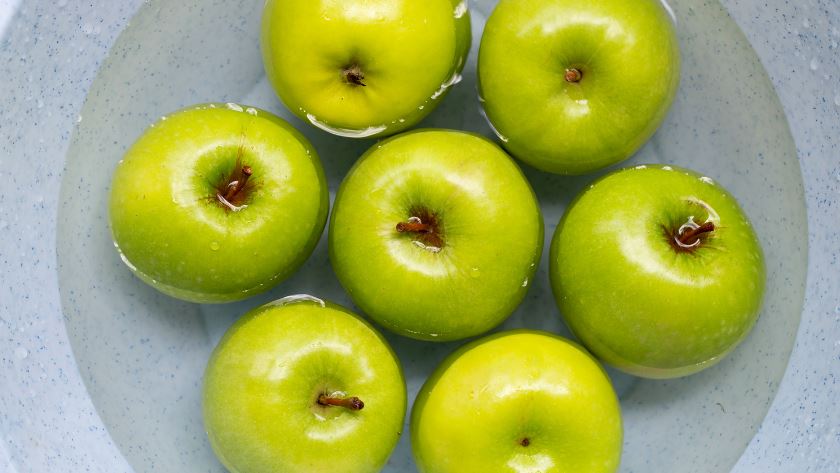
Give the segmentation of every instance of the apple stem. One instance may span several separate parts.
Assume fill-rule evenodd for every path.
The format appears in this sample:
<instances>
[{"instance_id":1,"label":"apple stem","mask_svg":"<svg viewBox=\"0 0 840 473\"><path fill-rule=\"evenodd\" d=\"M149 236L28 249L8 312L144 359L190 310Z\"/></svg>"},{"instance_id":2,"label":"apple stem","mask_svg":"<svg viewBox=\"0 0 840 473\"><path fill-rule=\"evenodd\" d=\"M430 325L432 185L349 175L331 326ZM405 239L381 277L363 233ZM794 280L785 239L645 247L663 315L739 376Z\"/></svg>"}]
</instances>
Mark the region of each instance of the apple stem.
<instances>
[{"instance_id":1,"label":"apple stem","mask_svg":"<svg viewBox=\"0 0 840 473\"><path fill-rule=\"evenodd\" d=\"M225 200L230 201L240 192L244 189L246 185L248 180L252 174L252 168L249 166L243 166L240 171L240 175L238 179L230 183L228 187L227 191L224 196L223 196Z\"/></svg>"},{"instance_id":2,"label":"apple stem","mask_svg":"<svg viewBox=\"0 0 840 473\"><path fill-rule=\"evenodd\" d=\"M679 243L687 247L695 245L703 234L709 233L715 230L715 226L713 222L709 221L704 223L700 226L687 228L682 234L675 236Z\"/></svg>"},{"instance_id":3,"label":"apple stem","mask_svg":"<svg viewBox=\"0 0 840 473\"><path fill-rule=\"evenodd\" d=\"M432 226L428 224L423 223L418 218L412 218L405 222L399 222L396 226L396 230L401 233L430 233L432 230Z\"/></svg>"},{"instance_id":4,"label":"apple stem","mask_svg":"<svg viewBox=\"0 0 840 473\"><path fill-rule=\"evenodd\" d=\"M364 78L364 75L360 67L356 64L351 66L344 69L342 73L346 82L352 84L365 87L367 85L363 82Z\"/></svg>"},{"instance_id":5,"label":"apple stem","mask_svg":"<svg viewBox=\"0 0 840 473\"><path fill-rule=\"evenodd\" d=\"M571 83L575 83L579 82L582 78L582 72L578 69L574 68L566 69L564 77L566 81Z\"/></svg>"},{"instance_id":6,"label":"apple stem","mask_svg":"<svg viewBox=\"0 0 840 473\"><path fill-rule=\"evenodd\" d=\"M318 399L318 403L325 406L338 406L357 411L363 409L364 403L357 397L334 397L321 394Z\"/></svg>"}]
</instances>

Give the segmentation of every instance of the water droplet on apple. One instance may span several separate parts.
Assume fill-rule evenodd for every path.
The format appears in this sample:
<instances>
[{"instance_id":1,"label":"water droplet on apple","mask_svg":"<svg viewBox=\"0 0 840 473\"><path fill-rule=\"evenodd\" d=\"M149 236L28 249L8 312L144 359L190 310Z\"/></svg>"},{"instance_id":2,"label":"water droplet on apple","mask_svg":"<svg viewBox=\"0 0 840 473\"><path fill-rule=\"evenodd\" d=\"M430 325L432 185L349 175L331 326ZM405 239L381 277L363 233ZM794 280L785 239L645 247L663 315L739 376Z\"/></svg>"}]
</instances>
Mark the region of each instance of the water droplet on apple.
<instances>
[{"instance_id":1,"label":"water droplet on apple","mask_svg":"<svg viewBox=\"0 0 840 473\"><path fill-rule=\"evenodd\" d=\"M670 166L666 166L668 165L662 167L662 170L671 171L674 169Z\"/></svg>"},{"instance_id":2,"label":"water droplet on apple","mask_svg":"<svg viewBox=\"0 0 840 473\"><path fill-rule=\"evenodd\" d=\"M226 103L226 107L231 110L239 112L244 112L244 109L239 105L235 103L229 103Z\"/></svg>"},{"instance_id":3,"label":"water droplet on apple","mask_svg":"<svg viewBox=\"0 0 840 473\"><path fill-rule=\"evenodd\" d=\"M411 242L416 246L432 253L439 253L441 250L441 248L435 246L429 245L427 245L419 241L415 240Z\"/></svg>"},{"instance_id":4,"label":"water droplet on apple","mask_svg":"<svg viewBox=\"0 0 840 473\"><path fill-rule=\"evenodd\" d=\"M443 95L449 88L461 82L463 78L456 70L449 79L442 83L440 87L431 97L432 101L436 99Z\"/></svg>"},{"instance_id":5,"label":"water droplet on apple","mask_svg":"<svg viewBox=\"0 0 840 473\"><path fill-rule=\"evenodd\" d=\"M254 116L258 115L258 111L254 108L253 107L249 107L246 109L246 113L247 113Z\"/></svg>"},{"instance_id":6,"label":"water droplet on apple","mask_svg":"<svg viewBox=\"0 0 840 473\"><path fill-rule=\"evenodd\" d=\"M219 243L214 241L215 242L210 243L210 249L214 251L218 251L220 248L220 247Z\"/></svg>"},{"instance_id":7,"label":"water droplet on apple","mask_svg":"<svg viewBox=\"0 0 840 473\"><path fill-rule=\"evenodd\" d=\"M23 347L17 347L15 350L15 355L17 358L22 360L28 357L29 353L27 349Z\"/></svg>"},{"instance_id":8,"label":"water droplet on apple","mask_svg":"<svg viewBox=\"0 0 840 473\"><path fill-rule=\"evenodd\" d=\"M529 278L526 277L523 282L521 286L521 287L526 288L528 286L529 282Z\"/></svg>"},{"instance_id":9,"label":"water droplet on apple","mask_svg":"<svg viewBox=\"0 0 840 473\"><path fill-rule=\"evenodd\" d=\"M404 123L406 120L403 118L401 118L397 121L399 121L399 123Z\"/></svg>"},{"instance_id":10,"label":"water droplet on apple","mask_svg":"<svg viewBox=\"0 0 840 473\"><path fill-rule=\"evenodd\" d=\"M704 176L699 178L700 181L705 183L708 184L713 185L715 184L714 180L708 177Z\"/></svg>"},{"instance_id":11,"label":"water droplet on apple","mask_svg":"<svg viewBox=\"0 0 840 473\"><path fill-rule=\"evenodd\" d=\"M420 105L418 108L419 110L423 110L425 107L424 105Z\"/></svg>"},{"instance_id":12,"label":"water droplet on apple","mask_svg":"<svg viewBox=\"0 0 840 473\"><path fill-rule=\"evenodd\" d=\"M465 15L468 9L467 0L463 0L455 7L454 12L454 16L457 20Z\"/></svg>"},{"instance_id":13,"label":"water droplet on apple","mask_svg":"<svg viewBox=\"0 0 840 473\"><path fill-rule=\"evenodd\" d=\"M364 129L358 130L344 128L334 127L318 120L315 116L308 112L306 116L309 122L315 126L323 130L338 136L349 138L363 138L372 136L386 130L387 126L383 124L378 126L371 126Z\"/></svg>"},{"instance_id":14,"label":"water droplet on apple","mask_svg":"<svg viewBox=\"0 0 840 473\"><path fill-rule=\"evenodd\" d=\"M645 165L636 165L634 169L640 170L645 169L648 167Z\"/></svg>"},{"instance_id":15,"label":"water droplet on apple","mask_svg":"<svg viewBox=\"0 0 840 473\"><path fill-rule=\"evenodd\" d=\"M301 303L314 303L322 307L326 307L325 301L317 297L305 294L296 294L281 298L268 304L270 306L284 306Z\"/></svg>"}]
</instances>

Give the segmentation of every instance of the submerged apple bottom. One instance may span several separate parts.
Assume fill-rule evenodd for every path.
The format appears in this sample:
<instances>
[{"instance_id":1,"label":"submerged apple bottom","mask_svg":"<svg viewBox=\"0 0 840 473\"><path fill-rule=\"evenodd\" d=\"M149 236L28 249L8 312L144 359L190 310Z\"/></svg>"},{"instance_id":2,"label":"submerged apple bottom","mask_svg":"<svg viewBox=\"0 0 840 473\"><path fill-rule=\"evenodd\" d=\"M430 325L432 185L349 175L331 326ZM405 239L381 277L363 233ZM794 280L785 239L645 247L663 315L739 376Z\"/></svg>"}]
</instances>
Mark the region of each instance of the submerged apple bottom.
<instances>
[{"instance_id":1,"label":"submerged apple bottom","mask_svg":"<svg viewBox=\"0 0 840 473\"><path fill-rule=\"evenodd\" d=\"M710 179L688 171L668 166L642 166L610 174L590 187L569 208L557 228L550 257L552 286L562 315L573 332L598 357L622 370L638 376L653 378L672 378L694 373L718 363L744 339L756 322L764 290L765 271L761 249L750 224L732 196Z\"/></svg>"},{"instance_id":2,"label":"submerged apple bottom","mask_svg":"<svg viewBox=\"0 0 840 473\"><path fill-rule=\"evenodd\" d=\"M205 424L213 449L228 469L238 473L262 473L268 471L374 473L383 466L399 438L406 406L405 384L396 357L378 333L366 323L342 308L308 296L287 298L258 308L247 314L229 329L210 358L205 376L203 407Z\"/></svg>"}]
</instances>

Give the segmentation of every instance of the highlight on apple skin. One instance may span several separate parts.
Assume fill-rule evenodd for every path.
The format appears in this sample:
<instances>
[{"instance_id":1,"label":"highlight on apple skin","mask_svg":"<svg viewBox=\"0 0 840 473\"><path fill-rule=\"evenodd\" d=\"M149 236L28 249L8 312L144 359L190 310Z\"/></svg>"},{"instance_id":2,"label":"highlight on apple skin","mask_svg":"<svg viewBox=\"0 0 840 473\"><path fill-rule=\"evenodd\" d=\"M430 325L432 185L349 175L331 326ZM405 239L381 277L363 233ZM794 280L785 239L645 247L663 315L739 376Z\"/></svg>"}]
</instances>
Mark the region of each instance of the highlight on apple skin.
<instances>
[{"instance_id":1,"label":"highlight on apple skin","mask_svg":"<svg viewBox=\"0 0 840 473\"><path fill-rule=\"evenodd\" d=\"M606 362L633 375L651 378L674 378L698 372L719 362L747 336L758 318L765 285L765 265L760 243L747 217L733 196L711 179L691 171L664 165L642 165L608 174L590 186L568 207L555 232L549 257L552 288L561 313L567 325L591 352Z\"/></svg>"}]
</instances>

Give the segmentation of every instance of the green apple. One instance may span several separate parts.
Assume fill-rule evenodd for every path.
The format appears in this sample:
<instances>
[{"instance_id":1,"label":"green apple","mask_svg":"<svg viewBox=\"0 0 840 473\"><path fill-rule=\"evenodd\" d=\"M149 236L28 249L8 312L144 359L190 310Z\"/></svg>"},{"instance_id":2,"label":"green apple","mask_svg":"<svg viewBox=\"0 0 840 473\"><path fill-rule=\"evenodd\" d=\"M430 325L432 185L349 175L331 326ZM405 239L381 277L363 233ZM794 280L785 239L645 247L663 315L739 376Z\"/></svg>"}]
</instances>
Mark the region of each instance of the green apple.
<instances>
[{"instance_id":1,"label":"green apple","mask_svg":"<svg viewBox=\"0 0 840 473\"><path fill-rule=\"evenodd\" d=\"M406 409L406 388L398 360L388 344L374 328L346 309L310 296L291 296L254 309L236 322L226 333L212 354L205 373L203 396L204 423L212 446L221 462L233 473L372 473L380 471L400 437Z\"/></svg>"},{"instance_id":2,"label":"green apple","mask_svg":"<svg viewBox=\"0 0 840 473\"><path fill-rule=\"evenodd\" d=\"M490 140L469 133L445 130L422 130L397 136L374 146L353 167L339 188L330 225L329 240L331 261L338 278L357 306L373 319L390 330L413 338L441 341L458 339L483 333L505 320L523 299L541 253L543 240L543 225L539 207L533 191L515 162Z\"/></svg>"},{"instance_id":3,"label":"green apple","mask_svg":"<svg viewBox=\"0 0 840 473\"><path fill-rule=\"evenodd\" d=\"M286 122L264 111L235 104L208 104L191 107L162 118L144 133L127 152L114 173L110 197L110 223L114 242L123 260L136 275L162 292L181 299L198 302L226 302L245 298L268 289L288 276L301 265L314 248L325 225L329 202L325 177L317 154L309 142Z\"/></svg>"},{"instance_id":4,"label":"green apple","mask_svg":"<svg viewBox=\"0 0 840 473\"><path fill-rule=\"evenodd\" d=\"M604 0L590 1L568 0L500 0L487 22L481 41L478 64L480 94L487 117L508 150L516 157L541 170L563 174L582 174L622 161L631 155L652 136L665 117L677 90L679 78L679 47L673 23L659 0Z\"/></svg>"},{"instance_id":5,"label":"green apple","mask_svg":"<svg viewBox=\"0 0 840 473\"><path fill-rule=\"evenodd\" d=\"M422 388L412 409L411 424L411 441L418 468L422 473L506 472L615 473L619 466L622 444L622 427L619 403L608 377L600 366L589 354L572 342L551 334L523 330L498 334L472 342L449 356L435 371Z\"/></svg>"},{"instance_id":6,"label":"green apple","mask_svg":"<svg viewBox=\"0 0 840 473\"><path fill-rule=\"evenodd\" d=\"M389 135L413 126L434 109L450 87L459 81L471 41L470 22L466 0L267 0L263 14L261 44L266 73L275 91L288 108L302 119L324 130L341 136L358 138Z\"/></svg>"},{"instance_id":7,"label":"green apple","mask_svg":"<svg viewBox=\"0 0 840 473\"><path fill-rule=\"evenodd\" d=\"M566 211L555 232L550 255L550 276L556 300L568 326L595 355L618 368L634 375L652 378L671 378L695 373L718 362L746 336L758 317L765 281L765 270L761 248L749 221L733 197L710 179L686 170L664 166L639 166L608 175L586 189Z\"/></svg>"}]
</instances>

